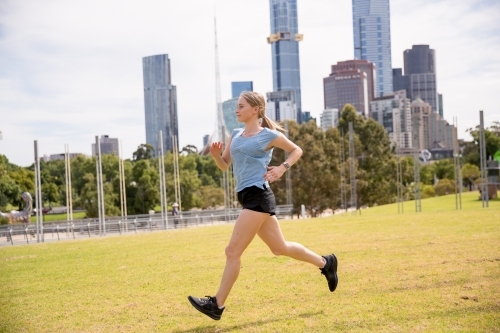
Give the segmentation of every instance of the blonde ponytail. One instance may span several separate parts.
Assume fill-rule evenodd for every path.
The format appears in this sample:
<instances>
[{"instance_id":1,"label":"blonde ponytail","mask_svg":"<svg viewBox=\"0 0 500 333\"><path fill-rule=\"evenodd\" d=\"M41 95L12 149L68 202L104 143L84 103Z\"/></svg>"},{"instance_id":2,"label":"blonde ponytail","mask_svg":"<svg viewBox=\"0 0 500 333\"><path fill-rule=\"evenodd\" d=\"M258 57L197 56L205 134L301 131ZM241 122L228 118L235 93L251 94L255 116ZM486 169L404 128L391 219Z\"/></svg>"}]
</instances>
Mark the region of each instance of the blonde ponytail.
<instances>
[{"instance_id":1,"label":"blonde ponytail","mask_svg":"<svg viewBox=\"0 0 500 333\"><path fill-rule=\"evenodd\" d=\"M266 102L264 97L262 94L255 92L251 92L245 91L240 94L241 98L242 96L248 102L250 106L259 108L258 115L261 120L261 126L266 127L272 130L278 130L284 132L284 128L266 116L265 112L266 108Z\"/></svg>"}]
</instances>

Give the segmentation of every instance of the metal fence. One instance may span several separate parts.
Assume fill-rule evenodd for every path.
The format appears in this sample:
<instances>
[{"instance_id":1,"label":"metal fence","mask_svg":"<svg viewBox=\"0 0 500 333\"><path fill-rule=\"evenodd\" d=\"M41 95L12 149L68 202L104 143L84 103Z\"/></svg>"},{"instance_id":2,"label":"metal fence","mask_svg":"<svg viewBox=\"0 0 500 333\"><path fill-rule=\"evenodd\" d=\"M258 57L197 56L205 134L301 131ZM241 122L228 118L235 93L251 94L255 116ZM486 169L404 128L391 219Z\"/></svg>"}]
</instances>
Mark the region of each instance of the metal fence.
<instances>
[{"instance_id":1,"label":"metal fence","mask_svg":"<svg viewBox=\"0 0 500 333\"><path fill-rule=\"evenodd\" d=\"M98 237L110 235L135 234L154 231L217 225L235 222L242 209L219 210L210 210L182 212L179 216L175 216L168 215L162 219L161 214L127 216L126 218L119 217L106 217L103 224L100 224L98 219L85 219L69 221L44 222L39 234L36 233L36 226L33 224L22 224L0 225L0 246L12 245L31 244L39 242L48 242L69 239ZM280 205L276 207L276 214L279 219L292 218L293 205Z\"/></svg>"}]
</instances>

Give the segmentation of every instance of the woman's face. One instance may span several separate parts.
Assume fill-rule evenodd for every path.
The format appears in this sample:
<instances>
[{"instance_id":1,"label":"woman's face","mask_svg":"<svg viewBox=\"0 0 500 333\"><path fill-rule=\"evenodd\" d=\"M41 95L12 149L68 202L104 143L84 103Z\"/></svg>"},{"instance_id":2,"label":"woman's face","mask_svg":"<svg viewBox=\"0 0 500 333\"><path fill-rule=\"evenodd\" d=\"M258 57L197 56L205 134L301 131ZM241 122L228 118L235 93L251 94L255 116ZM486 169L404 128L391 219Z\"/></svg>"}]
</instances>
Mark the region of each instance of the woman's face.
<instances>
[{"instance_id":1,"label":"woman's face","mask_svg":"<svg viewBox=\"0 0 500 333\"><path fill-rule=\"evenodd\" d=\"M257 116L258 118L258 107L252 107L243 96L240 96L238 100L237 108L236 109L236 113L238 121L244 123L249 120Z\"/></svg>"}]
</instances>

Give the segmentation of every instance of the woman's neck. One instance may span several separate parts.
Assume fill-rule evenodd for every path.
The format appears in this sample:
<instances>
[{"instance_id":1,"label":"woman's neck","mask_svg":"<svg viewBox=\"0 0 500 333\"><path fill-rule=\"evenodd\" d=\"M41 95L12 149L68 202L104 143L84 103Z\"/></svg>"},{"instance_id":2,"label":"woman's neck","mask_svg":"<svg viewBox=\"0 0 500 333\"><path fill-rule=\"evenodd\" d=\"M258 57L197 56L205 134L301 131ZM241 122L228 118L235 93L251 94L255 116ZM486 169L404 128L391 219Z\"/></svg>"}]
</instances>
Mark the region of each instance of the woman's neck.
<instances>
[{"instance_id":1,"label":"woman's neck","mask_svg":"<svg viewBox=\"0 0 500 333\"><path fill-rule=\"evenodd\" d=\"M254 122L251 122L245 123L245 128L243 132L244 135L250 136L258 133L263 129L261 125L260 125L258 121Z\"/></svg>"}]
</instances>

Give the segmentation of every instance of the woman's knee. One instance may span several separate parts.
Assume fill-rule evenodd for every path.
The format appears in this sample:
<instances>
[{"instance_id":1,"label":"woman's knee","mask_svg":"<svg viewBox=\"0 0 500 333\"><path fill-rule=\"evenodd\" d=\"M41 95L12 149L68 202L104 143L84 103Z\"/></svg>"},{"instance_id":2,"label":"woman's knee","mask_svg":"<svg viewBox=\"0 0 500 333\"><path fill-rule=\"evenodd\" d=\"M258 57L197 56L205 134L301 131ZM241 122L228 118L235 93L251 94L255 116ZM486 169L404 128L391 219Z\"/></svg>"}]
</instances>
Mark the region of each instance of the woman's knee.
<instances>
[{"instance_id":1,"label":"woman's knee","mask_svg":"<svg viewBox=\"0 0 500 333\"><path fill-rule=\"evenodd\" d=\"M242 251L236 246L229 244L225 249L225 254L227 259L238 259L241 257L242 253Z\"/></svg>"}]
</instances>

